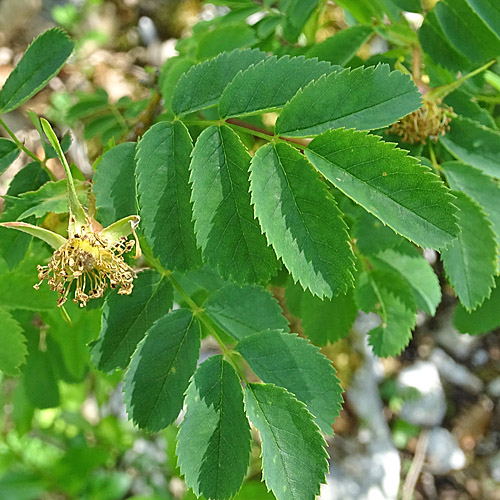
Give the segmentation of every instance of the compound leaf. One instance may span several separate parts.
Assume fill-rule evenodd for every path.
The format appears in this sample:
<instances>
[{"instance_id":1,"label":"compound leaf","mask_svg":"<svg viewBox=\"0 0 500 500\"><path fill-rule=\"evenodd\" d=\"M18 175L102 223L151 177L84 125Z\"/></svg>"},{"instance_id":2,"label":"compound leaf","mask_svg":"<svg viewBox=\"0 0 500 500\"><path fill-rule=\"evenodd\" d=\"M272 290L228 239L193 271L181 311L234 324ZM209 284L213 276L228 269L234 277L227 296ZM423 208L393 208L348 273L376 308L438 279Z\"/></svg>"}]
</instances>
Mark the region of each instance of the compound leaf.
<instances>
[{"instance_id":1,"label":"compound leaf","mask_svg":"<svg viewBox=\"0 0 500 500\"><path fill-rule=\"evenodd\" d=\"M73 50L74 44L62 30L55 28L46 31L34 40L10 75L0 91L0 114L4 114L17 108L45 86L59 71Z\"/></svg>"},{"instance_id":2,"label":"compound leaf","mask_svg":"<svg viewBox=\"0 0 500 500\"><path fill-rule=\"evenodd\" d=\"M422 247L442 248L452 241L458 230L455 218L455 208L452 203L453 199L443 182L428 168L420 164L415 158L407 156L407 152L396 148L394 144L381 141L380 137L350 130L335 130L329 131L314 139L305 151L308 159L327 179L348 196L397 232Z\"/></svg>"},{"instance_id":3,"label":"compound leaf","mask_svg":"<svg viewBox=\"0 0 500 500\"><path fill-rule=\"evenodd\" d=\"M252 160L250 177L252 198L256 214L269 241L296 281L319 297L331 297L340 293L344 293L352 286L354 267L353 256L348 241L347 227L333 197L314 171L308 161L293 147L283 143L269 144L259 149Z\"/></svg>"},{"instance_id":4,"label":"compound leaf","mask_svg":"<svg viewBox=\"0 0 500 500\"><path fill-rule=\"evenodd\" d=\"M236 76L224 91L219 102L219 113L221 117L226 118L244 116L282 108L298 91L312 81L337 69L332 67L328 62L319 62L314 59L306 59L302 57L291 58L287 56L279 58L274 56L265 59L259 63L251 66Z\"/></svg>"},{"instance_id":5,"label":"compound leaf","mask_svg":"<svg viewBox=\"0 0 500 500\"><path fill-rule=\"evenodd\" d=\"M164 267L169 269L188 270L201 264L200 254L196 244L192 217L191 190L189 184L189 167L192 145L188 130L180 121L172 123L160 122L149 129L144 135L138 146L137 157L137 186L140 207L141 225L149 245Z\"/></svg>"},{"instance_id":6,"label":"compound leaf","mask_svg":"<svg viewBox=\"0 0 500 500\"><path fill-rule=\"evenodd\" d=\"M108 371L126 367L138 344L153 325L156 320L167 314L173 304L173 290L169 281L156 271L146 270L139 273L134 283L133 293L128 296L119 295L115 292L108 295L104 303L103 309L102 324L100 336L93 345L91 350L93 363L101 370Z\"/></svg>"},{"instance_id":7,"label":"compound leaf","mask_svg":"<svg viewBox=\"0 0 500 500\"><path fill-rule=\"evenodd\" d=\"M124 388L125 403L129 417L140 427L153 432L159 431L174 421L183 407L184 393L195 370L200 348L200 326L197 320L188 309L178 309L156 321L138 347L132 359L125 377Z\"/></svg>"},{"instance_id":8,"label":"compound leaf","mask_svg":"<svg viewBox=\"0 0 500 500\"><path fill-rule=\"evenodd\" d=\"M193 210L197 240L207 263L215 267L223 278L231 278L237 282L257 282L268 281L271 275L275 273L278 265L273 250L269 247L252 210L249 191L250 184L248 171L251 158L238 136L226 126L219 127L213 126L205 130L199 137L192 154L191 171Z\"/></svg>"},{"instance_id":9,"label":"compound leaf","mask_svg":"<svg viewBox=\"0 0 500 500\"><path fill-rule=\"evenodd\" d=\"M461 231L451 246L441 253L441 257L448 280L455 290L461 302L468 311L473 310L478 306L489 296L494 285L494 277L496 270L497 252L495 238L491 225L479 205L462 192L453 192L457 198L455 203L459 209L458 214L458 221Z\"/></svg>"},{"instance_id":10,"label":"compound leaf","mask_svg":"<svg viewBox=\"0 0 500 500\"><path fill-rule=\"evenodd\" d=\"M367 68L361 67L354 70L346 69L321 78L298 92L284 108L276 123L276 133L280 135L298 137L315 136L331 128L352 127L361 130L377 129L391 124L420 107L421 103L420 94L409 76L398 71L390 71L389 66L385 64Z\"/></svg>"},{"instance_id":11,"label":"compound leaf","mask_svg":"<svg viewBox=\"0 0 500 500\"><path fill-rule=\"evenodd\" d=\"M286 389L307 405L308 409L316 418L316 422L325 434L333 434L332 425L335 419L339 415L342 401L342 390L331 362L320 352L318 347L314 346L305 339L292 334L275 330L267 330L244 338L237 344L237 348L254 372L263 382L275 384Z\"/></svg>"},{"instance_id":12,"label":"compound leaf","mask_svg":"<svg viewBox=\"0 0 500 500\"><path fill-rule=\"evenodd\" d=\"M282 314L281 309L276 299L263 287L256 285L250 285L240 286L231 284L219 289L209 296L204 306L205 311L217 325L238 340L257 332L268 329L288 330L288 322Z\"/></svg>"},{"instance_id":13,"label":"compound leaf","mask_svg":"<svg viewBox=\"0 0 500 500\"><path fill-rule=\"evenodd\" d=\"M182 115L207 108L216 104L226 87L239 71L243 70L265 58L265 53L256 49L252 50L248 49L244 50L237 49L227 53L223 53L214 58L192 67L188 72L182 75L174 91L172 102L172 109L176 115Z\"/></svg>"},{"instance_id":14,"label":"compound leaf","mask_svg":"<svg viewBox=\"0 0 500 500\"><path fill-rule=\"evenodd\" d=\"M325 481L325 475L328 469L327 454L324 447L325 442L313 417L307 410L304 404L283 388L270 384L248 384L245 390L245 407L250 419L260 432L262 443L262 459L263 477L268 488L272 491L278 500L313 500L319 492L320 484Z\"/></svg>"},{"instance_id":15,"label":"compound leaf","mask_svg":"<svg viewBox=\"0 0 500 500\"><path fill-rule=\"evenodd\" d=\"M249 461L251 437L249 424L244 411L242 388L237 374L230 364L219 355L210 358L199 366L187 391L186 398L186 414L180 426L177 449L178 461L181 473L185 475L186 482L198 496L202 494L207 498L225 500L233 497L239 489L246 473Z\"/></svg>"}]
</instances>

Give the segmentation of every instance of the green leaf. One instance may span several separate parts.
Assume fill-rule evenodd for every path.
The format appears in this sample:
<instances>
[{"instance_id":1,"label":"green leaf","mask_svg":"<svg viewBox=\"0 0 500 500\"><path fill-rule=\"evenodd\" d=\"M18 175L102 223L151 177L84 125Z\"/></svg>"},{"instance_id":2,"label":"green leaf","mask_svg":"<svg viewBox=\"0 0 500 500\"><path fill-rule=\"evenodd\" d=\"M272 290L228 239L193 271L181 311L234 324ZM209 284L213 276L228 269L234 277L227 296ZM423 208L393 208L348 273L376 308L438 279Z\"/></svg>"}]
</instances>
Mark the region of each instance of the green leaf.
<instances>
[{"instance_id":1,"label":"green leaf","mask_svg":"<svg viewBox=\"0 0 500 500\"><path fill-rule=\"evenodd\" d=\"M55 182L47 182L36 191L29 191L21 194L17 197L5 196L4 198L13 204L13 206L18 205L25 208L23 212L18 216L19 220L25 219L32 216L41 217L45 216L48 212L60 213L64 213L68 212L68 197L66 187L66 181L62 180ZM75 183L76 192L81 203L83 203L87 200L89 187L88 183L76 180Z\"/></svg>"},{"instance_id":2,"label":"green leaf","mask_svg":"<svg viewBox=\"0 0 500 500\"><path fill-rule=\"evenodd\" d=\"M219 113L221 117L226 118L250 115L272 110L280 109L296 94L298 90L304 87L313 80L337 70L328 63L302 57L291 58L287 56L279 58L274 56L265 59L259 63L248 67L245 71L238 73L224 91L219 102Z\"/></svg>"},{"instance_id":3,"label":"green leaf","mask_svg":"<svg viewBox=\"0 0 500 500\"><path fill-rule=\"evenodd\" d=\"M345 9L360 22L366 24L372 24L373 19L382 20L384 15L384 13L380 7L379 1L369 0L339 0L335 3L344 9Z\"/></svg>"},{"instance_id":4,"label":"green leaf","mask_svg":"<svg viewBox=\"0 0 500 500\"><path fill-rule=\"evenodd\" d=\"M14 142L8 139L4 138L0 138L0 174L11 165L14 161L20 154L20 150Z\"/></svg>"},{"instance_id":5,"label":"green leaf","mask_svg":"<svg viewBox=\"0 0 500 500\"><path fill-rule=\"evenodd\" d=\"M470 61L451 45L447 35L445 34L434 9L426 15L423 23L418 33L420 42L423 49L437 63L444 67L457 71L469 68L471 65Z\"/></svg>"},{"instance_id":6,"label":"green leaf","mask_svg":"<svg viewBox=\"0 0 500 500\"><path fill-rule=\"evenodd\" d=\"M181 472L185 477L186 482L198 496L202 494L207 498L222 500L232 498L238 491L246 473L249 462L251 437L249 424L244 411L242 390L238 375L229 363L219 355L210 358L199 366L189 387L186 396L187 412L180 426L177 449L178 461Z\"/></svg>"},{"instance_id":7,"label":"green leaf","mask_svg":"<svg viewBox=\"0 0 500 500\"><path fill-rule=\"evenodd\" d=\"M352 127L361 130L377 129L391 124L420 107L421 103L420 95L410 76L397 71L391 71L387 64L367 68L361 67L354 70L346 69L321 78L299 91L284 108L276 123L276 134L295 137L315 136L331 128Z\"/></svg>"},{"instance_id":8,"label":"green leaf","mask_svg":"<svg viewBox=\"0 0 500 500\"><path fill-rule=\"evenodd\" d=\"M152 270L146 270L139 273L134 283L134 288L131 295L125 296L114 293L109 294L104 302L101 333L99 339L92 345L92 361L100 370L109 371L126 367L138 344L157 320L168 313L173 304L173 290L169 281L160 274Z\"/></svg>"},{"instance_id":9,"label":"green leaf","mask_svg":"<svg viewBox=\"0 0 500 500\"><path fill-rule=\"evenodd\" d=\"M97 219L103 226L107 226L119 219L137 213L136 189L134 176L136 164L135 159L136 143L122 143L108 151L103 155L93 178L93 190L96 199Z\"/></svg>"},{"instance_id":10,"label":"green leaf","mask_svg":"<svg viewBox=\"0 0 500 500\"><path fill-rule=\"evenodd\" d=\"M500 6L496 0L466 0L467 4L470 6L486 25L500 38Z\"/></svg>"},{"instance_id":11,"label":"green leaf","mask_svg":"<svg viewBox=\"0 0 500 500\"><path fill-rule=\"evenodd\" d=\"M447 179L451 189L458 191L462 191L469 196L480 205L491 224L496 237L497 246L500 250L500 210L498 209L500 197L500 186L495 180L472 167L459 162L446 162L441 165L444 170Z\"/></svg>"},{"instance_id":12,"label":"green leaf","mask_svg":"<svg viewBox=\"0 0 500 500\"><path fill-rule=\"evenodd\" d=\"M500 153L500 132L486 127L472 120L462 117L457 117L452 119L450 125L450 129L445 136L440 137L440 141L452 155L465 163L477 168L486 174L500 178L500 164L498 160Z\"/></svg>"},{"instance_id":13,"label":"green leaf","mask_svg":"<svg viewBox=\"0 0 500 500\"><path fill-rule=\"evenodd\" d=\"M496 277L495 287L492 291L490 297L484 300L480 307L471 312L467 311L463 305L458 303L454 313L453 321L455 326L460 332L475 335L488 333L496 329L500 326L500 278Z\"/></svg>"},{"instance_id":14,"label":"green leaf","mask_svg":"<svg viewBox=\"0 0 500 500\"><path fill-rule=\"evenodd\" d=\"M204 62L193 67L180 78L174 93L172 101L172 109L176 115L182 115L207 108L216 104L226 87L240 70L244 70L253 64L257 63L265 58L265 53L258 50L237 50L227 53L223 53L213 59Z\"/></svg>"},{"instance_id":15,"label":"green leaf","mask_svg":"<svg viewBox=\"0 0 500 500\"><path fill-rule=\"evenodd\" d=\"M352 275L354 271L353 255L348 242L347 228L334 199L304 156L291 146L283 143L269 144L259 149L252 160L250 177L252 198L256 213L269 242L290 272L295 281L299 281L304 289L309 288L313 294L323 297L331 297L340 293L345 293L352 285Z\"/></svg>"},{"instance_id":16,"label":"green leaf","mask_svg":"<svg viewBox=\"0 0 500 500\"><path fill-rule=\"evenodd\" d=\"M9 376L16 376L20 374L19 367L25 362L28 351L26 344L26 340L22 332L22 328L19 323L15 320L9 312L4 309L0 308L0 339L2 347L0 351L0 370L5 374Z\"/></svg>"},{"instance_id":17,"label":"green leaf","mask_svg":"<svg viewBox=\"0 0 500 500\"><path fill-rule=\"evenodd\" d=\"M296 335L275 330L267 330L244 338L237 344L237 348L254 372L263 382L275 384L286 389L307 405L308 410L316 417L316 422L323 432L329 435L333 434L332 425L341 410L342 396L342 390L331 362L320 352L318 347L314 346L306 340Z\"/></svg>"},{"instance_id":18,"label":"green leaf","mask_svg":"<svg viewBox=\"0 0 500 500\"><path fill-rule=\"evenodd\" d=\"M138 347L129 366L124 383L124 394L128 415L138 426L152 432L159 431L174 421L182 408L184 396L189 380L195 371L200 349L200 327L197 320L188 309L178 309L156 321Z\"/></svg>"},{"instance_id":19,"label":"green leaf","mask_svg":"<svg viewBox=\"0 0 500 500\"><path fill-rule=\"evenodd\" d=\"M163 99L164 108L170 111L172 108L172 99L174 90L181 76L189 70L195 63L194 59L177 55L176 57L170 57L162 66L158 85Z\"/></svg>"},{"instance_id":20,"label":"green leaf","mask_svg":"<svg viewBox=\"0 0 500 500\"><path fill-rule=\"evenodd\" d=\"M172 124L164 122L156 124L145 133L139 144L137 154L137 187L140 205L141 224L148 243L165 268L184 270L199 266L201 262L199 250L197 249L192 219L191 190L189 184L189 167L192 145L188 130L181 122L176 121Z\"/></svg>"},{"instance_id":21,"label":"green leaf","mask_svg":"<svg viewBox=\"0 0 500 500\"><path fill-rule=\"evenodd\" d=\"M329 343L333 343L347 336L357 316L358 308L354 300L352 289L345 294L341 294L331 299L320 299L314 296L307 291L300 290L302 295L299 296L300 304L297 314L302 320L302 326L307 336L314 344L323 346ZM291 292L290 284L287 288L287 306L288 304L288 297Z\"/></svg>"},{"instance_id":22,"label":"green leaf","mask_svg":"<svg viewBox=\"0 0 500 500\"><path fill-rule=\"evenodd\" d=\"M452 203L453 198L441 180L428 168L420 164L415 158L407 156L407 152L396 148L394 144L381 141L380 137L350 130L334 130L325 133L313 140L305 152L308 159L325 177L344 193L395 231L423 247L444 248L456 235L458 230L455 219L455 208Z\"/></svg>"},{"instance_id":23,"label":"green leaf","mask_svg":"<svg viewBox=\"0 0 500 500\"><path fill-rule=\"evenodd\" d=\"M276 272L278 264L273 251L268 245L258 223L254 216L250 201L248 170L251 158L238 136L226 126L219 127L213 126L206 129L199 137L192 154L191 171L193 210L197 240L206 262L217 269L223 278L241 282L255 282L268 281L271 275Z\"/></svg>"},{"instance_id":24,"label":"green leaf","mask_svg":"<svg viewBox=\"0 0 500 500\"><path fill-rule=\"evenodd\" d=\"M51 179L48 175L45 170L43 170L40 163L35 161L29 163L20 170L13 178L9 185L7 193L10 196L18 196L23 193L29 191L35 191Z\"/></svg>"},{"instance_id":25,"label":"green leaf","mask_svg":"<svg viewBox=\"0 0 500 500\"><path fill-rule=\"evenodd\" d=\"M324 61L328 61L332 64L343 66L353 58L362 44L366 42L373 32L372 26L356 25L347 28L329 37L323 42L313 46L306 54L307 57L316 57L320 60Z\"/></svg>"},{"instance_id":26,"label":"green leaf","mask_svg":"<svg viewBox=\"0 0 500 500\"><path fill-rule=\"evenodd\" d=\"M310 0L306 2L302 0L286 0L281 2L280 6L283 13L283 33L288 42L296 42L306 23L319 4L319 0Z\"/></svg>"},{"instance_id":27,"label":"green leaf","mask_svg":"<svg viewBox=\"0 0 500 500\"><path fill-rule=\"evenodd\" d=\"M453 192L457 198L455 203L459 209L458 214L458 223L461 231L451 247L440 253L448 280L455 290L461 302L469 312L478 306L489 296L494 285L494 276L496 271L497 251L495 237L490 224L480 206L465 194L461 192Z\"/></svg>"},{"instance_id":28,"label":"green leaf","mask_svg":"<svg viewBox=\"0 0 500 500\"><path fill-rule=\"evenodd\" d=\"M62 30L54 28L45 32L35 39L28 48L24 55L8 78L0 92L0 114L4 114L17 108L45 86L59 71L72 52L74 44Z\"/></svg>"},{"instance_id":29,"label":"green leaf","mask_svg":"<svg viewBox=\"0 0 500 500\"><path fill-rule=\"evenodd\" d=\"M248 384L245 390L245 407L250 419L260 432L262 443L262 457L263 477L267 486L274 494L278 500L313 500L320 489L320 484L325 481L325 475L328 469L327 454L324 447L326 444L312 416L307 410L304 404L295 399L286 389L269 384Z\"/></svg>"},{"instance_id":30,"label":"green leaf","mask_svg":"<svg viewBox=\"0 0 500 500\"><path fill-rule=\"evenodd\" d=\"M378 218L363 210L361 214L355 219L353 227L353 236L356 241L356 246L361 253L366 255L371 254L375 254L386 249L396 247L405 241L402 237L395 233L390 227L383 224Z\"/></svg>"},{"instance_id":31,"label":"green leaf","mask_svg":"<svg viewBox=\"0 0 500 500\"><path fill-rule=\"evenodd\" d=\"M35 290L32 286L38 282L36 267L30 273L19 271L11 271L1 274L0 285L0 307L10 310L17 309L36 311L51 309L57 306L56 302L58 297L54 292L50 290L46 284L41 285L39 290ZM15 289L15 293L11 292Z\"/></svg>"},{"instance_id":32,"label":"green leaf","mask_svg":"<svg viewBox=\"0 0 500 500\"><path fill-rule=\"evenodd\" d=\"M257 332L267 329L288 330L288 322L282 314L281 309L276 299L263 287L256 285L241 286L230 284L218 290L209 296L204 306L204 310L217 325L238 340Z\"/></svg>"},{"instance_id":33,"label":"green leaf","mask_svg":"<svg viewBox=\"0 0 500 500\"><path fill-rule=\"evenodd\" d=\"M369 342L372 347L375 354L380 357L395 356L399 354L408 344L411 338L412 330L416 323L416 314L408 310L402 300L384 287L379 287L380 301L386 312L386 317L379 326L369 332Z\"/></svg>"},{"instance_id":34,"label":"green leaf","mask_svg":"<svg viewBox=\"0 0 500 500\"><path fill-rule=\"evenodd\" d=\"M497 126L491 114L486 109L482 107L474 100L474 96L459 88L447 96L444 100L445 103L452 108L454 113L458 114L475 121L489 128L496 129Z\"/></svg>"},{"instance_id":35,"label":"green leaf","mask_svg":"<svg viewBox=\"0 0 500 500\"><path fill-rule=\"evenodd\" d=\"M470 7L465 0L443 0L436 4L435 10L441 26L451 44L469 59L476 64L480 64L496 57L500 54L500 39Z\"/></svg>"},{"instance_id":36,"label":"green leaf","mask_svg":"<svg viewBox=\"0 0 500 500\"><path fill-rule=\"evenodd\" d=\"M259 41L253 29L245 22L236 22L217 27L200 37L197 53L197 59L206 59L214 57L221 53L235 49L241 49L253 46Z\"/></svg>"},{"instance_id":37,"label":"green leaf","mask_svg":"<svg viewBox=\"0 0 500 500\"><path fill-rule=\"evenodd\" d=\"M441 290L438 279L429 263L420 254L410 255L401 252L396 249L387 249L369 258L372 263L375 260L384 264L394 271L399 273L413 290L419 308L432 316L435 315L437 307L441 301Z\"/></svg>"}]
</instances>

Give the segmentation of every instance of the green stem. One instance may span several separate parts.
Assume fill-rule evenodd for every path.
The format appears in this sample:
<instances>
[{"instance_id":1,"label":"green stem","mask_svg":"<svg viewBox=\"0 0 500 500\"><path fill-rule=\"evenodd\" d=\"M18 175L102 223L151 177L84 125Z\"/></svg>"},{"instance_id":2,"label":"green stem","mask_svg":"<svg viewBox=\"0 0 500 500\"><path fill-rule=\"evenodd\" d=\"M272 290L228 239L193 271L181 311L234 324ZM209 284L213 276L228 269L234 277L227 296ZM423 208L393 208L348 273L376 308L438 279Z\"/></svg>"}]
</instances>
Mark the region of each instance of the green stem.
<instances>
[{"instance_id":1,"label":"green stem","mask_svg":"<svg viewBox=\"0 0 500 500\"><path fill-rule=\"evenodd\" d=\"M432 165L435 170L440 174L443 170L439 163L438 162L435 153L434 148L431 141L429 139L428 144L429 152Z\"/></svg>"},{"instance_id":2,"label":"green stem","mask_svg":"<svg viewBox=\"0 0 500 500\"><path fill-rule=\"evenodd\" d=\"M40 160L37 156L24 146L24 144L20 142L18 138L16 136L10 129L4 121L0 118L0 125L4 128L7 133L21 150L27 154L27 155L33 159L38 162L40 162Z\"/></svg>"}]
</instances>

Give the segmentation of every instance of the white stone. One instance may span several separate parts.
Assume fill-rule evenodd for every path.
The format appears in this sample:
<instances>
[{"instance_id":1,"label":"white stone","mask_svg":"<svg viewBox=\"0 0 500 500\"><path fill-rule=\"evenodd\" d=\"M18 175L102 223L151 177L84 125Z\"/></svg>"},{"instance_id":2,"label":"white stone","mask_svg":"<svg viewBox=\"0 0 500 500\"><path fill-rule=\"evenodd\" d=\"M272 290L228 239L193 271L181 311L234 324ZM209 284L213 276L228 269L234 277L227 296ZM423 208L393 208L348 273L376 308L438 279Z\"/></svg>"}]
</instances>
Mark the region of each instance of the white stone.
<instances>
[{"instance_id":1,"label":"white stone","mask_svg":"<svg viewBox=\"0 0 500 500\"><path fill-rule=\"evenodd\" d=\"M466 367L453 360L446 352L439 348L436 348L430 356L430 361L435 364L441 377L455 385L463 388L475 394L479 393L483 389L484 385L481 379L468 370Z\"/></svg>"},{"instance_id":2,"label":"white stone","mask_svg":"<svg viewBox=\"0 0 500 500\"><path fill-rule=\"evenodd\" d=\"M436 427L431 430L428 437L427 454L427 461L426 466L429 471L435 474L447 474L449 471L462 469L466 463L466 459L465 455L452 435L447 429Z\"/></svg>"},{"instance_id":3,"label":"white stone","mask_svg":"<svg viewBox=\"0 0 500 500\"><path fill-rule=\"evenodd\" d=\"M500 377L497 377L490 382L487 387L487 391L491 396L496 398L500 398Z\"/></svg>"},{"instance_id":4,"label":"white stone","mask_svg":"<svg viewBox=\"0 0 500 500\"><path fill-rule=\"evenodd\" d=\"M446 403L444 393L437 369L433 363L424 361L418 361L412 365L402 370L399 375L397 380L398 386L402 391L409 388L413 388L417 390L420 396L406 400L403 404L401 412L401 418L412 424L432 427L440 424L445 416L446 410Z\"/></svg>"}]
</instances>

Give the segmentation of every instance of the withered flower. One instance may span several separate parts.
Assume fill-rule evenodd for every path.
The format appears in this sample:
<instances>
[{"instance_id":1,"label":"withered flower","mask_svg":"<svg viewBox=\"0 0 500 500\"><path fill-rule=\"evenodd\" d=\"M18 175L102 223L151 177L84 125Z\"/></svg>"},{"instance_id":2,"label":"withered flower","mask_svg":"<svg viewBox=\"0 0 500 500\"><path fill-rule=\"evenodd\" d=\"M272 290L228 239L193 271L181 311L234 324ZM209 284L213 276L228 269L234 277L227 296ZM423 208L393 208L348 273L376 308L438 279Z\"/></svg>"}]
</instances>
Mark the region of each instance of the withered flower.
<instances>
[{"instance_id":1,"label":"withered flower","mask_svg":"<svg viewBox=\"0 0 500 500\"><path fill-rule=\"evenodd\" d=\"M58 153L66 172L69 207L69 222L67 238L47 229L21 222L7 222L0 225L22 231L43 240L55 249L47 266L38 265L38 277L41 281L33 286L38 290L43 281L47 279L50 289L59 293L58 306L62 306L66 301L74 285L73 301L84 307L90 299L102 297L107 287L118 288L118 293L127 295L132 292L134 279L136 275L135 271L124 261L123 254L130 251L136 244L136 258L141 254L135 231L140 219L136 214L120 220L103 229L101 225L87 214L78 200L70 170L55 135L47 122L42 119L42 125L49 140ZM131 233L136 240L127 240Z\"/></svg>"}]
</instances>

